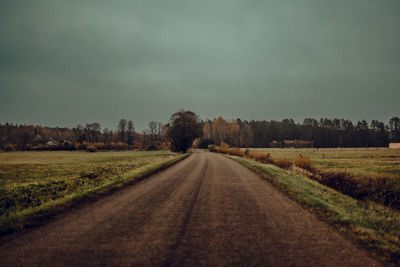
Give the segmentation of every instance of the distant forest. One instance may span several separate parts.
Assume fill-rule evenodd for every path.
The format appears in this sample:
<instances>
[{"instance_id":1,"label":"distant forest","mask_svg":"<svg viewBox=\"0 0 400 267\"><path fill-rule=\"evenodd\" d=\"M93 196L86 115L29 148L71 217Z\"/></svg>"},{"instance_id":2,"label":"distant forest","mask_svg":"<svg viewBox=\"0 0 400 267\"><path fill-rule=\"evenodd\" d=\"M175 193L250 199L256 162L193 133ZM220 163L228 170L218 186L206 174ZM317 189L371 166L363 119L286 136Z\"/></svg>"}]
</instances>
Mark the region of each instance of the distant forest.
<instances>
[{"instance_id":1,"label":"distant forest","mask_svg":"<svg viewBox=\"0 0 400 267\"><path fill-rule=\"evenodd\" d=\"M297 123L290 119L285 119L281 121L260 121L254 120L248 121L239 119L227 120L221 117L215 119L203 121L203 136L196 141L195 146L204 147L212 143L219 145L223 142L233 147L313 147L317 148L336 147L387 147L390 142L400 142L400 119L396 117L391 118L387 124L373 119L370 124L364 120L354 123L350 120L344 119L331 119L323 118L319 120L307 118L301 123ZM84 126L79 125L74 128L45 127L41 126L26 125L0 124L0 149L5 151L20 150L85 150L94 151L98 149L104 150L115 149L121 150L128 149L168 149L170 144L166 134L168 125L153 121L149 123L148 129L140 133L136 133L133 121L122 119L118 123L116 131L107 128L101 129L100 123L89 123Z\"/></svg>"},{"instance_id":2,"label":"distant forest","mask_svg":"<svg viewBox=\"0 0 400 267\"><path fill-rule=\"evenodd\" d=\"M400 142L400 120L397 116L390 119L388 124L375 120L368 124L365 120L359 121L355 124L350 120L342 119L329 119L325 118L318 120L310 118L306 118L302 123L296 123L291 119L285 119L281 121L243 121L239 119L227 121L220 117L211 121L209 120L204 122L203 131L203 138L207 138L213 141L217 144L223 142L235 147L314 147L318 148L335 147L386 147L391 142Z\"/></svg>"}]
</instances>

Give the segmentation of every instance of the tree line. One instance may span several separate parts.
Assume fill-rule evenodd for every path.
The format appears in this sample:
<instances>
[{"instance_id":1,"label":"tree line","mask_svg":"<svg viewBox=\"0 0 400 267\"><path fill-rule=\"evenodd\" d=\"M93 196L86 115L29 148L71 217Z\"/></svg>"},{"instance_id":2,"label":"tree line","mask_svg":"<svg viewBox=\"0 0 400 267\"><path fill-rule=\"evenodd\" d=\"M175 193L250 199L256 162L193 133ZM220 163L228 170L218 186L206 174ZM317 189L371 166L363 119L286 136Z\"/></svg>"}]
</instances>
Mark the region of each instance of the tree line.
<instances>
[{"instance_id":1,"label":"tree line","mask_svg":"<svg viewBox=\"0 0 400 267\"><path fill-rule=\"evenodd\" d=\"M98 122L88 123L84 126L78 125L73 128L26 125L0 124L0 149L5 151L16 150L83 150L88 148L103 149L170 149L180 151L184 151L190 146L192 141L196 138L194 145L198 147L207 147L210 143L219 145L225 143L233 147L314 147L318 148L331 147L386 147L391 142L400 142L400 118L392 117L386 125L383 121L374 120L370 123L364 120L354 123L350 120L322 118L318 120L311 118L307 118L300 124L291 119L285 119L281 121L251 120L227 120L221 117L211 120L201 121L194 112L181 110L171 116L170 122L164 125L159 122L151 121L148 125L148 129L140 133L136 132L133 120L119 119L116 129L102 128Z\"/></svg>"},{"instance_id":2,"label":"tree line","mask_svg":"<svg viewBox=\"0 0 400 267\"><path fill-rule=\"evenodd\" d=\"M84 126L78 124L75 128L57 127L49 127L30 125L15 125L8 123L4 125L0 124L0 149L7 151L18 150L85 150L89 145L93 146L97 149L117 149L121 150L126 149L165 149L169 147L169 144L165 134L166 129L164 129L162 123L153 121L150 122L147 129L141 133L136 133L134 124L132 120L120 119L115 130L107 128L102 129L100 123L88 123Z\"/></svg>"},{"instance_id":3,"label":"tree line","mask_svg":"<svg viewBox=\"0 0 400 267\"><path fill-rule=\"evenodd\" d=\"M215 119L203 122L203 138L202 142L205 144L214 143L219 145L223 142L233 147L292 147L290 146L323 148L330 147L386 147L391 142L400 142L400 119L397 117L392 117L386 125L383 121L373 120L370 124L364 120L359 121L354 124L351 120L343 119L335 119L322 118L318 120L311 118L307 118L301 123L297 123L290 119L285 119L281 121L251 120L250 121L238 119L234 120L225 120L222 116Z\"/></svg>"}]
</instances>

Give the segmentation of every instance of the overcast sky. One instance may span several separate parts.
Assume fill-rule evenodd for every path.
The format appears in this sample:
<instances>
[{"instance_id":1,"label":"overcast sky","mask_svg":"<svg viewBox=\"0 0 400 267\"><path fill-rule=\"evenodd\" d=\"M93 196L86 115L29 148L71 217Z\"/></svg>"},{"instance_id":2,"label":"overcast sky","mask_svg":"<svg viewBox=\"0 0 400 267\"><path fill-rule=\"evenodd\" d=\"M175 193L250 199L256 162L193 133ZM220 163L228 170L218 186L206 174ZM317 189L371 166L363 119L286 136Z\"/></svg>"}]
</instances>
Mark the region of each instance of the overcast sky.
<instances>
[{"instance_id":1,"label":"overcast sky","mask_svg":"<svg viewBox=\"0 0 400 267\"><path fill-rule=\"evenodd\" d=\"M215 117L276 120L291 118L301 122L305 117L342 117L354 120L375 118L386 122L393 116L400 116L400 0L320 0L293 1L244 0L176 1L170 0L114 1L57 0L0 1L0 123L10 122L72 127L79 123L98 122L104 127L115 128L120 118L132 119L138 130L144 130L150 120L166 123L172 113L182 108L194 111L203 119Z\"/></svg>"}]
</instances>

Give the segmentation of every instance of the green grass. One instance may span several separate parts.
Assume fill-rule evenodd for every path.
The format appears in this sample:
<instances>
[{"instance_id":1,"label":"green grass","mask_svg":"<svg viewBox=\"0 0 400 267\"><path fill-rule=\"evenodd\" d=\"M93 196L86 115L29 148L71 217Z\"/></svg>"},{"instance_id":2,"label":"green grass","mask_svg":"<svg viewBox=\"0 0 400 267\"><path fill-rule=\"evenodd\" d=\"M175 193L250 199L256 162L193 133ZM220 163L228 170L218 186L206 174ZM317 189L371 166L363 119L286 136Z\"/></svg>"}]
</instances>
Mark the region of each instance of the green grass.
<instances>
[{"instance_id":1,"label":"green grass","mask_svg":"<svg viewBox=\"0 0 400 267\"><path fill-rule=\"evenodd\" d=\"M136 182L149 175L167 167L188 155L188 154L181 155L167 151L152 151L146 152L126 151L124 152L99 152L95 153L81 152L22 152L0 153L0 235L39 223L44 219L82 201L95 198L100 195L104 195L119 187Z\"/></svg>"},{"instance_id":2,"label":"green grass","mask_svg":"<svg viewBox=\"0 0 400 267\"><path fill-rule=\"evenodd\" d=\"M355 175L378 176L383 176L393 178L400 178L400 150L385 148L336 148L312 149L279 149L267 148L265 149L250 149L260 152L270 153L273 158L285 158L293 160L301 154L303 156L309 158L314 166L325 172L334 172L343 171L351 173Z\"/></svg>"},{"instance_id":3,"label":"green grass","mask_svg":"<svg viewBox=\"0 0 400 267\"><path fill-rule=\"evenodd\" d=\"M326 221L342 232L346 234L355 240L361 245L369 249L374 253L376 257L389 263L400 264L400 212L369 201L359 201L320 184L304 176L298 175L269 164L264 164L245 158L229 156L260 175L295 200L318 215L321 219Z\"/></svg>"}]
</instances>

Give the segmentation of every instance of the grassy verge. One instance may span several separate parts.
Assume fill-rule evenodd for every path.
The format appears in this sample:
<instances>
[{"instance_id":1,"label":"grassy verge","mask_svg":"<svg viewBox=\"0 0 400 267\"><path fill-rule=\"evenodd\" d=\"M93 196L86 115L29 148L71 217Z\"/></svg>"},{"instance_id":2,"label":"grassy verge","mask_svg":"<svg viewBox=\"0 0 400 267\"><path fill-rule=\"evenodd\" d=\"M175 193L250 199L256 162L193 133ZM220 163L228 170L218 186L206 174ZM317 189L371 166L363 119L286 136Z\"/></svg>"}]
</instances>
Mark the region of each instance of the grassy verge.
<instances>
[{"instance_id":1,"label":"grassy verge","mask_svg":"<svg viewBox=\"0 0 400 267\"><path fill-rule=\"evenodd\" d=\"M112 177L103 183L93 185L82 190L70 193L60 198L48 201L38 206L29 207L20 211L2 215L0 218L0 237L22 229L32 227L43 224L45 222L50 218L82 203L85 203L96 200L111 193L143 180L143 179L160 171L165 169L190 155L190 153L185 153L187 154L180 155L151 164L146 165L123 173Z\"/></svg>"},{"instance_id":2,"label":"grassy verge","mask_svg":"<svg viewBox=\"0 0 400 267\"><path fill-rule=\"evenodd\" d=\"M400 150L385 148L331 148L313 149L311 148L295 149L258 148L251 148L252 151L263 153L269 153L272 158L283 158L291 160L294 160L301 155L311 161L312 165L324 172L339 172L344 171L352 174L356 176L383 176L387 177L400 178Z\"/></svg>"},{"instance_id":3,"label":"grassy verge","mask_svg":"<svg viewBox=\"0 0 400 267\"><path fill-rule=\"evenodd\" d=\"M324 185L358 200L367 201L373 201L379 204L395 209L400 210L400 177L398 175L393 175L387 170L400 172L399 166L400 162L395 155L390 155L394 161L390 163L392 167L379 169L379 172L375 173L365 166L372 165L379 163L380 156L384 156L386 163L388 155L383 155L383 152L388 153L385 149L365 150L369 152L375 152L378 154L368 153L368 160L364 160L360 157L359 150L355 150L357 157L353 155L355 153L348 153L354 151L347 149L343 151L335 149L335 157L341 157L341 159L346 159L353 163L355 158L358 158L358 169L365 169L365 172L356 174L355 172L351 172L343 168L325 170L319 167L315 167L309 159L300 154L294 160L286 157L282 158L277 156L272 157L270 153L260 152L260 149L254 150L234 148L229 148L227 145L219 147L210 147L210 151L213 151L234 156L245 157L266 164L272 164L284 169L288 169L310 178ZM331 165L336 166L340 166L336 159L331 157ZM291 155L293 157L295 153L291 152L285 156Z\"/></svg>"},{"instance_id":4,"label":"grassy verge","mask_svg":"<svg viewBox=\"0 0 400 267\"><path fill-rule=\"evenodd\" d=\"M369 249L378 258L388 263L396 264L400 264L400 212L369 201L359 201L347 196L308 178L277 167L270 164L264 164L248 159L235 156L228 156L255 172L285 193L290 197L312 211L321 219L327 222L356 241L362 246Z\"/></svg>"}]
</instances>

